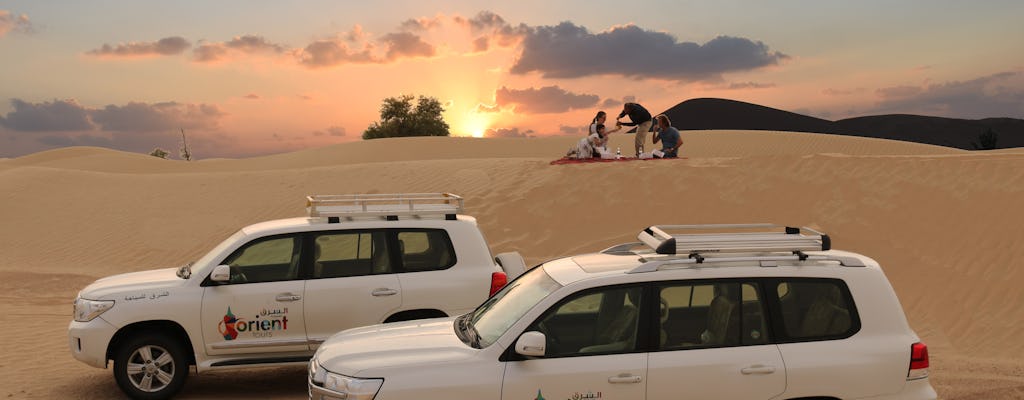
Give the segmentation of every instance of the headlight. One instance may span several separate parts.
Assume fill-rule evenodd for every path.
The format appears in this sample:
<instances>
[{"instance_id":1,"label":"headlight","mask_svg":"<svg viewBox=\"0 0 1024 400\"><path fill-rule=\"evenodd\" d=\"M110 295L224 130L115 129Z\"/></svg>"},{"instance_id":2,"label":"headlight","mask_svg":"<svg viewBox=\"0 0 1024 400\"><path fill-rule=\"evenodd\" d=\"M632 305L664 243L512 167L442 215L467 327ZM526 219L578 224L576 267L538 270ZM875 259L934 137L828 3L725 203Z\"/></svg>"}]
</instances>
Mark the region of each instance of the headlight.
<instances>
[{"instance_id":1,"label":"headlight","mask_svg":"<svg viewBox=\"0 0 1024 400\"><path fill-rule=\"evenodd\" d=\"M86 322L90 321L114 306L114 300L91 300L80 298L76 298L74 305L74 320L80 322Z\"/></svg>"},{"instance_id":2,"label":"headlight","mask_svg":"<svg viewBox=\"0 0 1024 400\"><path fill-rule=\"evenodd\" d=\"M333 398L351 400L372 400L380 389L384 380L379 378L375 379L356 378L332 373L327 371L314 360L311 361L309 368L309 375L312 384L326 390L318 391L311 391L311 398L322 399L329 399Z\"/></svg>"}]
</instances>

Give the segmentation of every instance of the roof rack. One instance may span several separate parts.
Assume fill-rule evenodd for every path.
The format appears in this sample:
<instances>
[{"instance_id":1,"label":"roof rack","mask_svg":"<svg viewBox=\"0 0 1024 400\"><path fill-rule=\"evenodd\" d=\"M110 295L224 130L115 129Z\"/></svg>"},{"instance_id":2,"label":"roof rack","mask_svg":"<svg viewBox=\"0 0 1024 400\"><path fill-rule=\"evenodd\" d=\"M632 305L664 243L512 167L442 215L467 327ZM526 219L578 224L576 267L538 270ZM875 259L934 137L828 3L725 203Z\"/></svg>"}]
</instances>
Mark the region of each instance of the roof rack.
<instances>
[{"instance_id":1,"label":"roof rack","mask_svg":"<svg viewBox=\"0 0 1024 400\"><path fill-rule=\"evenodd\" d=\"M722 257L711 257L707 258L699 257L690 258L644 259L642 264L627 272L628 274L654 272L668 269L689 268L698 268L707 262L742 262L757 261L761 267L778 267L778 262L827 261L834 261L845 267L866 267L865 263L856 257L837 255L805 255L795 251L799 254L788 255L766 256Z\"/></svg>"},{"instance_id":2,"label":"roof rack","mask_svg":"<svg viewBox=\"0 0 1024 400\"><path fill-rule=\"evenodd\" d=\"M650 226L639 233L638 239L659 254L672 255L686 255L699 259L701 253L744 253L767 252L790 252L801 255L803 251L822 251L831 249L831 241L828 235L809 228L799 228L769 224L708 224L704 225L664 225ZM678 234L668 233L677 231L699 231L703 233L688 233ZM813 234L802 234L804 230Z\"/></svg>"},{"instance_id":3,"label":"roof rack","mask_svg":"<svg viewBox=\"0 0 1024 400\"><path fill-rule=\"evenodd\" d=\"M313 195L307 196L307 212L310 217L327 217L330 223L339 222L342 217L351 220L358 218L383 218L389 220L397 220L399 216L408 216L421 218L440 217L449 220L456 220L456 215L462 212L464 204L464 199L457 195L449 193L403 193L399 194L364 194L342 195Z\"/></svg>"}]
</instances>

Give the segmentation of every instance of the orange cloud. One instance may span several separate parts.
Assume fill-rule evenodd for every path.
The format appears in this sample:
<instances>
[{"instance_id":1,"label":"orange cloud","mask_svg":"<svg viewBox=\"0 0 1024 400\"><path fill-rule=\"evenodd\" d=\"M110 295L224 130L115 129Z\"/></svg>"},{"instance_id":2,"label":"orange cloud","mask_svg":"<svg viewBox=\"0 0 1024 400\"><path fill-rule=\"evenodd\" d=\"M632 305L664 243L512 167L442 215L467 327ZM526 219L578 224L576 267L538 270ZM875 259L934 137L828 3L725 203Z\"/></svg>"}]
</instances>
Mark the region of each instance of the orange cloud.
<instances>
[{"instance_id":1,"label":"orange cloud","mask_svg":"<svg viewBox=\"0 0 1024 400\"><path fill-rule=\"evenodd\" d=\"M26 33L32 31L32 27L27 15L23 14L15 17L9 10L0 10L0 37L4 37L7 33L12 31Z\"/></svg>"}]
</instances>

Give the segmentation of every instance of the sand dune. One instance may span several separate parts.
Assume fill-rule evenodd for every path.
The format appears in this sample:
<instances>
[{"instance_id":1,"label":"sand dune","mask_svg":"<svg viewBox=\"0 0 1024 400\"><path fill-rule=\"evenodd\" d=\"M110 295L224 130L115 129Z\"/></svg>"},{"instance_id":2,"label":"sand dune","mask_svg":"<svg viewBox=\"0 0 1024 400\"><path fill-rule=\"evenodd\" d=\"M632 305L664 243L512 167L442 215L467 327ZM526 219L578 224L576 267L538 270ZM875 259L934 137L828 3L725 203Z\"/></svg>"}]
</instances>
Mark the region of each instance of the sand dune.
<instances>
[{"instance_id":1,"label":"sand dune","mask_svg":"<svg viewBox=\"0 0 1024 400\"><path fill-rule=\"evenodd\" d=\"M68 148L0 161L0 321L8 333L0 344L0 395L15 398L106 398L120 396L109 371L84 366L71 358L66 346L66 329L75 293L94 279L110 274L179 265L196 258L240 226L264 220L302 215L306 194L421 192L449 191L466 197L467 214L476 216L494 252L519 250L531 265L556 256L597 250L634 239L639 229L651 224L769 222L812 226L833 235L835 247L864 253L881 262L901 300L911 325L931 347L933 383L945 399L1022 398L1024 389L1024 343L1015 337L1024 324L1024 274L1018 267L1024 255L1024 208L1024 150L973 152L902 142L815 134L735 131L731 132L684 132L683 160L549 166L577 139L573 137L514 139L413 138L361 142L250 159L180 162L96 148ZM193 376L181 398L244 398L231 388L258 387L269 398L305 398L302 370L272 369ZM632 136L615 134L611 145L632 153Z\"/></svg>"}]
</instances>

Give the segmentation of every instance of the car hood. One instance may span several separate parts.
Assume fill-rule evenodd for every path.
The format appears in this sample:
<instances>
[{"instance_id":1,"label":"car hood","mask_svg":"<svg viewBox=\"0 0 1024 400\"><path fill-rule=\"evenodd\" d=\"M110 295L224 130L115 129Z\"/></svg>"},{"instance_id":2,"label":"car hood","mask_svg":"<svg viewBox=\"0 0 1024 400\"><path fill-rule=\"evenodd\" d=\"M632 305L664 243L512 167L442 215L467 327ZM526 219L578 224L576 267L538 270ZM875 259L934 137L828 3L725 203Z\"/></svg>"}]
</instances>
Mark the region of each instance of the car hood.
<instances>
[{"instance_id":1,"label":"car hood","mask_svg":"<svg viewBox=\"0 0 1024 400\"><path fill-rule=\"evenodd\" d=\"M320 346L315 357L322 367L329 371L351 376L372 375L376 369L400 366L433 365L468 360L477 354L480 350L470 347L459 339L454 330L454 317L439 319L421 320L378 325L347 330L333 336Z\"/></svg>"},{"instance_id":2,"label":"car hood","mask_svg":"<svg viewBox=\"0 0 1024 400\"><path fill-rule=\"evenodd\" d=\"M151 299L167 295L167 291L163 290L182 285L186 280L176 277L177 268L162 269L136 272L115 275L99 279L85 288L80 293L80 297L95 300L111 299L138 300L144 297Z\"/></svg>"}]
</instances>

